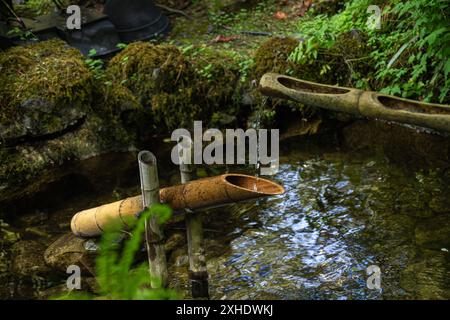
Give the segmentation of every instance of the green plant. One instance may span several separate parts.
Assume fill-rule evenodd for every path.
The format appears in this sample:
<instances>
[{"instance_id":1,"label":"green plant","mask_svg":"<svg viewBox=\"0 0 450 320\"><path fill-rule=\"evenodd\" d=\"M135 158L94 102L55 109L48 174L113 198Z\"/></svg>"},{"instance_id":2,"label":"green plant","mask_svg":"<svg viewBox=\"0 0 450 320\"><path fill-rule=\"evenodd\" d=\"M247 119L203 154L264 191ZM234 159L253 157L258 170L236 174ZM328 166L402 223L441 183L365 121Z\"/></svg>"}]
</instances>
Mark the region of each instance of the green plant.
<instances>
[{"instance_id":1,"label":"green plant","mask_svg":"<svg viewBox=\"0 0 450 320\"><path fill-rule=\"evenodd\" d=\"M445 0L426 1L422 0L415 0L404 2L398 2L392 8L388 8L385 12L397 18L391 28L392 32L385 33L370 41L379 48L373 52L372 56L376 62L376 79L381 82L384 92L393 94L398 93L405 97L418 96L427 101L434 100L441 102L449 102L450 78L450 36L449 15L450 3Z\"/></svg>"},{"instance_id":2,"label":"green plant","mask_svg":"<svg viewBox=\"0 0 450 320\"><path fill-rule=\"evenodd\" d=\"M103 70L104 68L104 64L103 60L99 59L95 59L94 57L97 53L96 49L91 49L88 54L88 58L85 61L85 62L87 66L93 74L95 78L95 79L99 80L103 79L105 75Z\"/></svg>"},{"instance_id":3,"label":"green plant","mask_svg":"<svg viewBox=\"0 0 450 320\"><path fill-rule=\"evenodd\" d=\"M357 88L379 90L384 93L400 95L404 97L444 103L449 103L450 81L450 29L449 22L450 3L445 0L418 0L406 1L394 0L388 1L354 0L346 3L345 9L333 16L329 17L325 15L309 16L298 23L298 31L306 40L299 45L292 53L289 59L297 64L310 64L319 58L321 53L333 47L340 35L358 30L364 36L366 43L370 50L369 55L347 59L345 49L338 53L331 52L342 56L343 62L348 65L351 72L351 84ZM382 9L382 26L380 30L368 28L367 23L369 15L367 9L372 4L379 5ZM365 69L363 73L354 70L351 64L355 62L364 63ZM329 70L325 67L318 71L322 74L336 70Z\"/></svg>"},{"instance_id":4,"label":"green plant","mask_svg":"<svg viewBox=\"0 0 450 320\"><path fill-rule=\"evenodd\" d=\"M150 287L152 280L149 274L148 267L148 263L143 263L135 266L135 255L141 248L142 240L145 229L145 222L151 217L156 216L161 224L167 221L171 216L171 210L168 206L162 205L154 205L149 209L142 213L138 220L132 218L127 221L127 225L135 226L130 235L129 239L122 244L121 241L124 234L117 225L111 224L104 232L100 245L100 253L96 261L96 267L97 279L100 289L100 297L105 299L124 300L144 300L167 299L174 299L178 298L177 292L167 289L151 289ZM78 294L70 294L57 299L92 299L93 296Z\"/></svg>"}]
</instances>

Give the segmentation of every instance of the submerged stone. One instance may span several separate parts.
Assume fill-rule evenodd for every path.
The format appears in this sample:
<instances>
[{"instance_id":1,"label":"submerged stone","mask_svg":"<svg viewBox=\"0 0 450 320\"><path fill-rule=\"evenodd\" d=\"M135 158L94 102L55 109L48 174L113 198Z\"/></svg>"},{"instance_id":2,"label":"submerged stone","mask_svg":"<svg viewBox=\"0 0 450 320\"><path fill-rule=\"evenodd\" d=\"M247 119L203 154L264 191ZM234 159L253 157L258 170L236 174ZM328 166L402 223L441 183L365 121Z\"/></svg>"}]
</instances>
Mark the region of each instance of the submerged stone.
<instances>
[{"instance_id":1,"label":"submerged stone","mask_svg":"<svg viewBox=\"0 0 450 320\"><path fill-rule=\"evenodd\" d=\"M45 262L54 269L65 273L70 265L76 265L86 272L91 274L95 274L95 252L86 249L85 244L88 240L79 238L71 233L61 237L53 243L46 249L44 254Z\"/></svg>"}]
</instances>

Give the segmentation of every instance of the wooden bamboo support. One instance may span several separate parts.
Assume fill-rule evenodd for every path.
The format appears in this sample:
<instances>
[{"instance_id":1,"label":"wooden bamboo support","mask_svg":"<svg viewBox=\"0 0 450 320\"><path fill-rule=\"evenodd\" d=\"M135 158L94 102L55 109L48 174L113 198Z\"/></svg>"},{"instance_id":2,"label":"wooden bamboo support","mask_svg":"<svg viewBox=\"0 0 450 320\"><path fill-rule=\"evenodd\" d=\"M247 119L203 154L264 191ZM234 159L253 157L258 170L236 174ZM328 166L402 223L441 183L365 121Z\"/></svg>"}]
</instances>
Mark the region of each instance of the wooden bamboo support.
<instances>
[{"instance_id":1,"label":"wooden bamboo support","mask_svg":"<svg viewBox=\"0 0 450 320\"><path fill-rule=\"evenodd\" d=\"M189 262L189 276L191 284L191 290L193 298L209 298L209 293L208 274L206 264L204 245L204 238L201 214L186 207L185 212L186 212L185 217L187 234ZM186 155L191 155L192 147L192 143L186 148L191 150L184 150L183 155L180 155L180 171L182 184L189 183L193 178L193 166L187 163Z\"/></svg>"},{"instance_id":2,"label":"wooden bamboo support","mask_svg":"<svg viewBox=\"0 0 450 320\"><path fill-rule=\"evenodd\" d=\"M146 245L148 256L152 288L167 287L168 277L167 264L163 240L165 239L157 216L152 216L146 221L145 228L145 233ZM154 204L160 203L159 188L159 183L156 157L150 151L141 151L138 156L140 175L143 208L149 208Z\"/></svg>"}]
</instances>

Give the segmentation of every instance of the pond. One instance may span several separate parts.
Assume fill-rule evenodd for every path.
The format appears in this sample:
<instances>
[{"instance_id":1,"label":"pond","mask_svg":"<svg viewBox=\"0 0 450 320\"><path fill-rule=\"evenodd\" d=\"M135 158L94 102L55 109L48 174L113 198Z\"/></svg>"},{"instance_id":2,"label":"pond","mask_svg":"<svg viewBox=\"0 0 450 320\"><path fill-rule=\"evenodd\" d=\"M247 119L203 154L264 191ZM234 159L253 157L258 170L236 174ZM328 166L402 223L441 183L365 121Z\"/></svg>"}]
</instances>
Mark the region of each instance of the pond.
<instances>
[{"instance_id":1,"label":"pond","mask_svg":"<svg viewBox=\"0 0 450 320\"><path fill-rule=\"evenodd\" d=\"M450 172L442 168L426 165L413 166L393 160L382 153L372 150L356 151L343 148L330 137L313 138L292 138L281 143L280 172L272 178L286 188L286 195L245 203L235 204L205 212L205 239L210 279L210 291L212 299L373 299L450 298L450 205ZM37 253L68 231L70 218L77 211L139 193L138 174L135 154L110 154L61 169L67 174L52 182L37 195L3 208L0 261L0 299L44 298L47 291L62 287L66 275L47 270L32 261L43 261L39 256L30 261L22 261L27 248L21 248L20 243L35 243ZM183 241L169 254L171 285L189 299L189 286L187 275L186 245ZM178 183L177 167L169 164L169 148L162 143L157 146L162 186ZM369 276L365 270L370 266L378 266L381 276L381 289L368 289ZM209 168L208 175L231 171L254 173L254 168ZM166 234L184 233L184 223L179 222L167 227Z\"/></svg>"}]
</instances>

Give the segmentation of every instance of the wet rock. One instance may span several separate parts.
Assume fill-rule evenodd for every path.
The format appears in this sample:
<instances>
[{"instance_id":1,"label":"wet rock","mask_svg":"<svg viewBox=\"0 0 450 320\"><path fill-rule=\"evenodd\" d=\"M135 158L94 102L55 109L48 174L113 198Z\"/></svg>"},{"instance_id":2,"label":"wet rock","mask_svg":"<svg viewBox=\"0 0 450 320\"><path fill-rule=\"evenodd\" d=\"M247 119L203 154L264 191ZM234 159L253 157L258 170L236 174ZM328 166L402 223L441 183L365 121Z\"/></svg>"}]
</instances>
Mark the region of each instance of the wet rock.
<instances>
[{"instance_id":1,"label":"wet rock","mask_svg":"<svg viewBox=\"0 0 450 320\"><path fill-rule=\"evenodd\" d=\"M86 244L88 240L79 238L71 233L59 238L46 249L44 254L45 262L52 268L61 272L66 273L68 267L72 265L76 265L80 267L82 271L94 275L95 273L95 251L89 250L86 249Z\"/></svg>"},{"instance_id":2,"label":"wet rock","mask_svg":"<svg viewBox=\"0 0 450 320\"><path fill-rule=\"evenodd\" d=\"M14 273L25 276L32 276L37 274L42 275L48 274L51 270L46 264L43 255L45 248L42 244L32 240L23 240L14 244L11 249L12 253L12 257L11 270Z\"/></svg>"},{"instance_id":3,"label":"wet rock","mask_svg":"<svg viewBox=\"0 0 450 320\"><path fill-rule=\"evenodd\" d=\"M439 249L450 246L450 220L445 216L438 216L436 217L428 218L418 223L415 230L415 235L416 243L420 245L428 248L432 248Z\"/></svg>"},{"instance_id":4,"label":"wet rock","mask_svg":"<svg viewBox=\"0 0 450 320\"><path fill-rule=\"evenodd\" d=\"M79 160L85 160L105 153L117 151L128 151L133 144L133 135L128 133L120 124L93 115L76 131L70 132L62 136L45 142L24 144L11 149L4 155L0 149L0 191L0 202L14 200L36 192L44 185L60 177L52 175L51 169L70 161Z\"/></svg>"},{"instance_id":5,"label":"wet rock","mask_svg":"<svg viewBox=\"0 0 450 320\"><path fill-rule=\"evenodd\" d=\"M392 123L372 120L361 120L347 126L343 130L343 144L347 147L354 150L375 149L382 151L385 156L390 160L403 165L407 165L413 168L427 166L431 165L437 167L448 168L450 164L450 139L442 136L421 132L411 128Z\"/></svg>"},{"instance_id":6,"label":"wet rock","mask_svg":"<svg viewBox=\"0 0 450 320\"><path fill-rule=\"evenodd\" d=\"M53 134L61 132L78 123L86 116L86 112L74 109L72 106L68 105L59 110L55 111L55 106L51 103L40 98L30 99L23 102L19 108L23 111L20 116L18 128L19 130L15 137L13 136L8 138L17 140L34 137L35 138ZM52 122L50 127L47 122ZM8 139L5 135L3 134L4 138Z\"/></svg>"}]
</instances>

